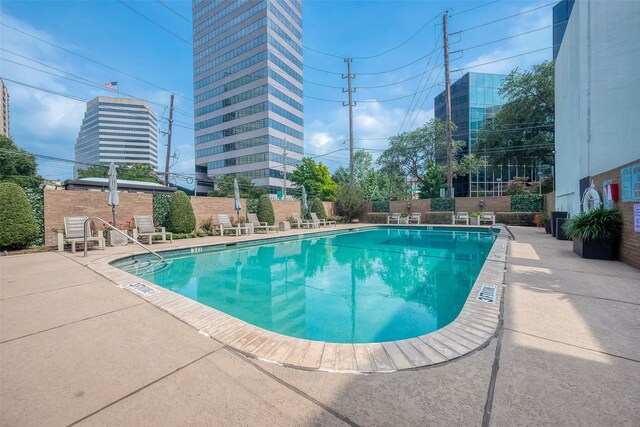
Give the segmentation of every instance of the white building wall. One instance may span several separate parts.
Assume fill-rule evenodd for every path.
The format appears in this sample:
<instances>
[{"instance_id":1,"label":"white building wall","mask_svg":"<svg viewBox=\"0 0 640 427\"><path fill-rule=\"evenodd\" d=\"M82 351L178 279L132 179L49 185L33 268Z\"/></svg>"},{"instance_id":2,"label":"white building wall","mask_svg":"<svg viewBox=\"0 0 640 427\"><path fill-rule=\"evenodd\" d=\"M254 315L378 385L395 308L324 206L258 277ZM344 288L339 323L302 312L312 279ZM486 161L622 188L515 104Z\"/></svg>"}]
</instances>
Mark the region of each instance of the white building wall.
<instances>
[{"instance_id":1,"label":"white building wall","mask_svg":"<svg viewBox=\"0 0 640 427\"><path fill-rule=\"evenodd\" d=\"M640 1L600 1L583 0L575 2L555 65L556 137L556 210L580 213L579 179L601 173L640 158Z\"/></svg>"}]
</instances>

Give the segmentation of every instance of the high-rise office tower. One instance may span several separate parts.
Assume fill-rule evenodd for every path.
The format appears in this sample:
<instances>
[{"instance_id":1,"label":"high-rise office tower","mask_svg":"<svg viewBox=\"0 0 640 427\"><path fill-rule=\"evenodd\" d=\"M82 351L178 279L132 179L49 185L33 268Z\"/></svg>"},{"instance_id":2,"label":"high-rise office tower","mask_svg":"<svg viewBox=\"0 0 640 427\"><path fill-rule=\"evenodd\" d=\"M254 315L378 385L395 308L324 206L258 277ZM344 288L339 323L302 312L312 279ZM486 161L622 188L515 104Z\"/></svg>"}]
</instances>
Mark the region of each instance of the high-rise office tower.
<instances>
[{"instance_id":1,"label":"high-rise office tower","mask_svg":"<svg viewBox=\"0 0 640 427\"><path fill-rule=\"evenodd\" d=\"M9 137L10 131L9 101L9 93L7 88L1 78L0 81L0 92L1 90L0 99L0 114L1 112L0 121L0 135L4 136Z\"/></svg>"},{"instance_id":2,"label":"high-rise office tower","mask_svg":"<svg viewBox=\"0 0 640 427\"><path fill-rule=\"evenodd\" d=\"M272 194L281 190L284 182L285 158L288 175L302 158L304 150L303 133L302 9L300 0L194 0L193 5L195 156L198 195L211 189L210 179L227 175L241 176L252 179L255 184L266 188Z\"/></svg>"},{"instance_id":3,"label":"high-rise office tower","mask_svg":"<svg viewBox=\"0 0 640 427\"><path fill-rule=\"evenodd\" d=\"M78 164L76 168L84 168L92 164L108 165L113 161L116 165L131 164L141 164L148 165L156 169L158 165L157 140L157 117L147 102L143 100L111 97L98 97L87 103L87 110L84 117L75 146L75 161L88 164L86 165Z\"/></svg>"}]
</instances>

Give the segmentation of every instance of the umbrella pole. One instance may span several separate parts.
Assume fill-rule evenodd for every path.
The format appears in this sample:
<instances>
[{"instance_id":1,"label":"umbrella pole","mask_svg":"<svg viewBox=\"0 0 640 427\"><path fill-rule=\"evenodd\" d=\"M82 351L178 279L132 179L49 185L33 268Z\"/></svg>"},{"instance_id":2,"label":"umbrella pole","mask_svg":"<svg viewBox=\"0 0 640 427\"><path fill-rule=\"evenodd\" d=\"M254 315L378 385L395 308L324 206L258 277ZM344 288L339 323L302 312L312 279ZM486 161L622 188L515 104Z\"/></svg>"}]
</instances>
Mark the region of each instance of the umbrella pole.
<instances>
[{"instance_id":1,"label":"umbrella pole","mask_svg":"<svg viewBox=\"0 0 640 427\"><path fill-rule=\"evenodd\" d=\"M116 206L112 206L112 214L113 226L116 227Z\"/></svg>"}]
</instances>

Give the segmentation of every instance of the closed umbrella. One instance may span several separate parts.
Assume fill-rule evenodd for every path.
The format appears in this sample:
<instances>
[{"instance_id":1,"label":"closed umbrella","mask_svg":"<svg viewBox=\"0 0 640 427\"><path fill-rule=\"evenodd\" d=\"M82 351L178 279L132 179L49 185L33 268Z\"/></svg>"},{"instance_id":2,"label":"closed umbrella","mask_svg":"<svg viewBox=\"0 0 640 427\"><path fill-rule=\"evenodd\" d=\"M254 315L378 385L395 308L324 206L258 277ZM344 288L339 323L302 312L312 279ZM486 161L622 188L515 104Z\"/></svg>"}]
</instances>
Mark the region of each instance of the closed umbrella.
<instances>
[{"instance_id":1,"label":"closed umbrella","mask_svg":"<svg viewBox=\"0 0 640 427\"><path fill-rule=\"evenodd\" d=\"M240 210L242 209L240 199L240 193L238 183L236 178L234 178L234 208L237 212L238 218L238 222L240 222Z\"/></svg>"},{"instance_id":2,"label":"closed umbrella","mask_svg":"<svg viewBox=\"0 0 640 427\"><path fill-rule=\"evenodd\" d=\"M108 197L107 204L112 207L112 218L114 227L116 223L116 208L119 204L119 197L117 189L117 172L115 164L111 161L108 172L109 179L108 186Z\"/></svg>"},{"instance_id":3,"label":"closed umbrella","mask_svg":"<svg viewBox=\"0 0 640 427\"><path fill-rule=\"evenodd\" d=\"M307 216L308 206L306 188L305 190L304 184L301 189L301 206L302 212L305 218Z\"/></svg>"}]
</instances>

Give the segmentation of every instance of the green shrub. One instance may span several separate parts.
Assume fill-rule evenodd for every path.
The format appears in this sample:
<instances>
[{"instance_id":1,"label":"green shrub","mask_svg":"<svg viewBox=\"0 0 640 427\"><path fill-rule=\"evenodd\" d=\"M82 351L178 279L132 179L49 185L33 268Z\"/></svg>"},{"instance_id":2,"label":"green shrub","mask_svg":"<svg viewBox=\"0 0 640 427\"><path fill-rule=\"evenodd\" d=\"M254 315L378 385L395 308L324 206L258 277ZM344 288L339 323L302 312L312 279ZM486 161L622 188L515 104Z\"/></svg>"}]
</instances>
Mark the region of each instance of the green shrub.
<instances>
[{"instance_id":1,"label":"green shrub","mask_svg":"<svg viewBox=\"0 0 640 427\"><path fill-rule=\"evenodd\" d=\"M339 188L336 197L336 209L339 214L346 217L345 221L348 222L360 211L364 203L364 196L360 187L356 185L345 184Z\"/></svg>"},{"instance_id":2,"label":"green shrub","mask_svg":"<svg viewBox=\"0 0 640 427\"><path fill-rule=\"evenodd\" d=\"M273 206L271 200L268 195L265 194L260 196L258 200L256 213L259 221L261 222L265 222L269 225L275 225L275 215Z\"/></svg>"},{"instance_id":3,"label":"green shrub","mask_svg":"<svg viewBox=\"0 0 640 427\"><path fill-rule=\"evenodd\" d=\"M24 190L15 183L4 182L0 184L0 216L0 249L19 249L27 246L33 242L38 236L38 230L31 206Z\"/></svg>"},{"instance_id":4,"label":"green shrub","mask_svg":"<svg viewBox=\"0 0 640 427\"><path fill-rule=\"evenodd\" d=\"M373 212L367 214L367 221L368 223L379 224L386 224L387 222L388 212L383 213L379 212Z\"/></svg>"},{"instance_id":5,"label":"green shrub","mask_svg":"<svg viewBox=\"0 0 640 427\"><path fill-rule=\"evenodd\" d=\"M310 207L310 212L316 213L317 217L322 220L322 219L326 219L327 216L325 210L324 205L320 199L320 198L317 197L312 200Z\"/></svg>"},{"instance_id":6,"label":"green shrub","mask_svg":"<svg viewBox=\"0 0 640 427\"><path fill-rule=\"evenodd\" d=\"M453 211L444 211L440 212L424 212L424 224L452 224L452 219Z\"/></svg>"},{"instance_id":7,"label":"green shrub","mask_svg":"<svg viewBox=\"0 0 640 427\"><path fill-rule=\"evenodd\" d=\"M621 215L619 211L615 209L606 209L601 207L588 212L584 212L568 219L563 225L563 229L567 238L577 238L585 241L594 240L613 240L620 236L622 231L623 223Z\"/></svg>"},{"instance_id":8,"label":"green shrub","mask_svg":"<svg viewBox=\"0 0 640 427\"><path fill-rule=\"evenodd\" d=\"M445 211L450 212L455 210L455 198L435 198L431 200L431 211L441 212Z\"/></svg>"},{"instance_id":9,"label":"green shrub","mask_svg":"<svg viewBox=\"0 0 640 427\"><path fill-rule=\"evenodd\" d=\"M172 196L168 194L153 194L153 216L156 223L158 227L166 227L168 230L170 227L170 208Z\"/></svg>"},{"instance_id":10,"label":"green shrub","mask_svg":"<svg viewBox=\"0 0 640 427\"><path fill-rule=\"evenodd\" d=\"M175 233L189 233L193 232L196 226L196 219L189 197L183 191L177 191L172 195L169 213L170 225L169 230Z\"/></svg>"},{"instance_id":11,"label":"green shrub","mask_svg":"<svg viewBox=\"0 0 640 427\"><path fill-rule=\"evenodd\" d=\"M389 200L376 200L371 202L372 210L372 212L390 212L389 204Z\"/></svg>"},{"instance_id":12,"label":"green shrub","mask_svg":"<svg viewBox=\"0 0 640 427\"><path fill-rule=\"evenodd\" d=\"M259 198L247 198L246 201L246 207L247 213L256 213L257 215L258 210Z\"/></svg>"},{"instance_id":13,"label":"green shrub","mask_svg":"<svg viewBox=\"0 0 640 427\"><path fill-rule=\"evenodd\" d=\"M537 194L517 194L512 196L511 197L511 212L538 212L544 210L544 196Z\"/></svg>"},{"instance_id":14,"label":"green shrub","mask_svg":"<svg viewBox=\"0 0 640 427\"><path fill-rule=\"evenodd\" d=\"M496 223L503 223L507 225L524 226L535 226L535 220L536 212L498 212L495 216Z\"/></svg>"},{"instance_id":15,"label":"green shrub","mask_svg":"<svg viewBox=\"0 0 640 427\"><path fill-rule=\"evenodd\" d=\"M44 194L42 189L38 187L23 187L28 200L32 208L33 215L36 222L37 234L33 241L30 244L30 246L44 245Z\"/></svg>"},{"instance_id":16,"label":"green shrub","mask_svg":"<svg viewBox=\"0 0 640 427\"><path fill-rule=\"evenodd\" d=\"M214 235L215 228L214 227L214 221L213 217L208 217L210 218L204 219L201 223L200 228L205 235L209 235L210 236Z\"/></svg>"}]
</instances>

